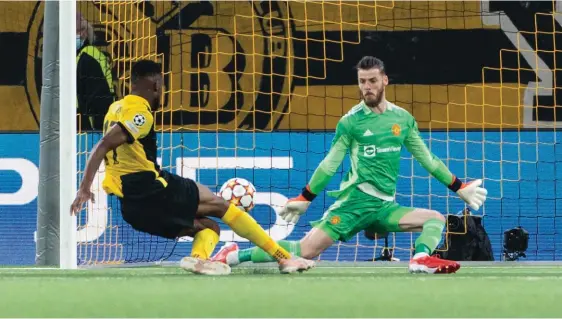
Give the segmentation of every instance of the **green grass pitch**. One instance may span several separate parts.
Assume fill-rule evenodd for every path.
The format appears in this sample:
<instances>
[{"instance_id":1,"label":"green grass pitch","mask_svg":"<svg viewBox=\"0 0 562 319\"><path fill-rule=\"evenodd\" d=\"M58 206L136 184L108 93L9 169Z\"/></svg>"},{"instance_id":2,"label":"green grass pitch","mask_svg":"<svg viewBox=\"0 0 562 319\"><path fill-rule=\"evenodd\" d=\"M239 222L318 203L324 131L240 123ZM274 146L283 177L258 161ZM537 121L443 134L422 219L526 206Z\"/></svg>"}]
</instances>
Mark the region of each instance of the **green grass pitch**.
<instances>
[{"instance_id":1,"label":"green grass pitch","mask_svg":"<svg viewBox=\"0 0 562 319\"><path fill-rule=\"evenodd\" d=\"M123 268L77 270L69 271L54 269L0 268L0 317L97 317L175 317L249 317L324 317L328 318L379 317L562 317L562 266L556 264L498 263L465 263L458 273L451 275L414 275L407 273L407 264L400 263L363 264L359 265L341 263L322 265L306 273L281 276L274 267L234 268L231 276L217 277L196 276L174 267Z\"/></svg>"}]
</instances>

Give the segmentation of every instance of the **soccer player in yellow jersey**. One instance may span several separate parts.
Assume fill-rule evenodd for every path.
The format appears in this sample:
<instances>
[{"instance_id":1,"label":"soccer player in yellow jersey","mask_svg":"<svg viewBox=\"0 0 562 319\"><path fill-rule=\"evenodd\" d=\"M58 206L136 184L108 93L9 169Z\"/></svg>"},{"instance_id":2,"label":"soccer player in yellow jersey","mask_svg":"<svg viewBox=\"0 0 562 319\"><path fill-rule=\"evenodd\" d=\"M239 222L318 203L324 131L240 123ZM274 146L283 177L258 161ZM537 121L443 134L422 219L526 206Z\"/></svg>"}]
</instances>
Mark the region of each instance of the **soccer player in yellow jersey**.
<instances>
[{"instance_id":1,"label":"soccer player in yellow jersey","mask_svg":"<svg viewBox=\"0 0 562 319\"><path fill-rule=\"evenodd\" d=\"M267 234L251 216L214 194L205 186L161 169L156 161L157 146L152 113L159 105L162 92L162 73L160 65L150 60L141 60L134 64L131 71L132 89L131 94L112 104L104 120L103 137L95 146L87 163L83 179L71 208L71 213L76 214L80 212L84 203L90 200L94 201L94 196L90 189L94 176L102 161L105 161L106 172L103 187L107 194L114 194L120 199L122 216L135 230L170 239L189 235L194 238L191 256L182 258L180 265L184 269L199 274L222 275L230 273L230 267L222 263L208 260L219 240L219 225L209 217L219 218L237 234L247 239L265 251L279 263L279 268L282 273L289 273L306 270L314 266L313 262L298 257L294 257L271 238Z\"/></svg>"}]
</instances>

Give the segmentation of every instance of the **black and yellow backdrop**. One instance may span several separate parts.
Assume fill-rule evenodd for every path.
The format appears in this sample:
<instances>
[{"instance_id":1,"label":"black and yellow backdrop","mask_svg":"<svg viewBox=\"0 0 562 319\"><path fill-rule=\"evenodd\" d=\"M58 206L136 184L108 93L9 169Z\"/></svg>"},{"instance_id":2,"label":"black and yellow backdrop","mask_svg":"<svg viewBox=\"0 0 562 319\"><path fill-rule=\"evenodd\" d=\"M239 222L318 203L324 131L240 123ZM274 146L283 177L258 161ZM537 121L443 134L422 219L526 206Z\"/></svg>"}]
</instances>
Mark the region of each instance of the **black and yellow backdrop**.
<instances>
[{"instance_id":1,"label":"black and yellow backdrop","mask_svg":"<svg viewBox=\"0 0 562 319\"><path fill-rule=\"evenodd\" d=\"M357 78L354 66L363 55L377 56L385 62L391 83L387 90L387 98L413 113L422 129L512 129L548 127L556 123L558 94L557 44L562 21L553 2L457 1L401 1L355 2L327 1L199 2L153 1L129 2L86 1L78 3L78 9L93 25L97 39L95 44L111 56L119 95L128 94L127 68L134 59L145 56L157 58L164 65L166 92L158 118L160 127L173 129L270 131L275 130L333 130L340 116L358 102ZM43 2L0 2L0 111L0 131L37 131L40 108Z\"/></svg>"}]
</instances>

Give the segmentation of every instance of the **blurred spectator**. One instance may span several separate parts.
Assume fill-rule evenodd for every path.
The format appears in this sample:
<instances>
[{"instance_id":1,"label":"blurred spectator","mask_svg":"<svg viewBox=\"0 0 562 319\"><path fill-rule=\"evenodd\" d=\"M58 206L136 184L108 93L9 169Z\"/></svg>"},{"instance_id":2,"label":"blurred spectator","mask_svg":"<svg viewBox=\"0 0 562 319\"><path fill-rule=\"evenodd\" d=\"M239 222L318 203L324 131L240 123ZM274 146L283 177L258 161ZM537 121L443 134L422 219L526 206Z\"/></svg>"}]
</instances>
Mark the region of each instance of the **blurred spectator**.
<instances>
[{"instance_id":1,"label":"blurred spectator","mask_svg":"<svg viewBox=\"0 0 562 319\"><path fill-rule=\"evenodd\" d=\"M77 112L82 115L79 117L80 121L77 125L83 130L102 130L104 117L110 105L114 102L115 96L114 92L113 79L109 58L94 45L95 41L93 26L78 12L76 16L77 21L76 38L77 60Z\"/></svg>"}]
</instances>

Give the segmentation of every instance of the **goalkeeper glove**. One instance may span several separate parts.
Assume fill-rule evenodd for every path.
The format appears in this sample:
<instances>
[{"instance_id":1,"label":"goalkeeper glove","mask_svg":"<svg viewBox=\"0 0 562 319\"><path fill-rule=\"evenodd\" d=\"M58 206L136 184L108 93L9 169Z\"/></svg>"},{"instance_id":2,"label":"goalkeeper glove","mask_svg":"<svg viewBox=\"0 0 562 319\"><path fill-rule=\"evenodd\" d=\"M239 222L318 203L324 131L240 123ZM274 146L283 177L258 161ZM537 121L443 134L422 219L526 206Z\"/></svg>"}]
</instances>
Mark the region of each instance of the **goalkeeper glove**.
<instances>
[{"instance_id":1,"label":"goalkeeper glove","mask_svg":"<svg viewBox=\"0 0 562 319\"><path fill-rule=\"evenodd\" d=\"M304 214L310 205L312 200L317 196L311 192L308 185L302 190L302 193L298 197L289 199L286 204L279 213L279 216L284 220L289 223L295 224L299 221L300 216Z\"/></svg>"},{"instance_id":2,"label":"goalkeeper glove","mask_svg":"<svg viewBox=\"0 0 562 319\"><path fill-rule=\"evenodd\" d=\"M488 193L486 189L480 186L482 185L482 180L478 179L468 183L461 182L458 178L454 176L453 181L448 187L448 188L457 193L460 198L467 203L470 207L476 211L480 208L481 205L485 202L487 194Z\"/></svg>"}]
</instances>

